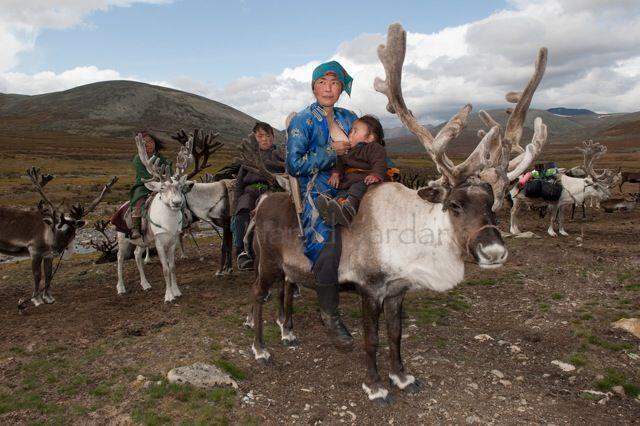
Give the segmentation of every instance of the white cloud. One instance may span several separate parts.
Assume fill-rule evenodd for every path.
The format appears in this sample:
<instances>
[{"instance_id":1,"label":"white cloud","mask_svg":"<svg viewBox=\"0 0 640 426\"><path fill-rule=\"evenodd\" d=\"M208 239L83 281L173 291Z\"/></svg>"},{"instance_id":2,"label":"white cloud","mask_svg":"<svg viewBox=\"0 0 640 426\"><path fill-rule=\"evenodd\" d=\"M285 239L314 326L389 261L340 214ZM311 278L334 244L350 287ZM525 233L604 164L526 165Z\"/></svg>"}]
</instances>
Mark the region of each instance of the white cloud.
<instances>
[{"instance_id":1,"label":"white cloud","mask_svg":"<svg viewBox=\"0 0 640 426\"><path fill-rule=\"evenodd\" d=\"M549 60L546 74L534 98L533 106L544 108L559 106L588 108L601 112L635 111L639 109L640 86L640 3L636 0L511 0L509 10L499 11L483 19L430 34L417 33L408 28L408 43L403 75L403 87L407 104L422 121L432 122L445 119L467 102L474 104L475 109L505 107L504 94L508 91L522 89L531 75L538 47L549 47ZM230 105L282 129L287 113L299 110L313 100L310 85L311 71L323 60L338 59L355 79L351 98L344 95L339 103L360 113L374 113L387 122L395 119L385 111L386 101L384 96L374 91L372 86L375 76L385 77L376 55L377 46L386 40L381 28L381 34L363 34L338 46L331 58L322 58L284 70L276 75L242 77L223 87L215 87L182 75L158 84L199 94ZM56 90L103 79L123 78L117 71L83 67L57 74L43 73L28 75L5 72L16 64L16 53L32 47L40 27L56 28L79 24L91 10L133 4L135 0L62 1L63 9L38 13L46 0L26 2L31 8L19 9L21 2L10 0L10 13L0 11L0 44L9 46L0 53L0 91L27 93ZM6 32L6 22L13 22L11 30Z\"/></svg>"},{"instance_id":2,"label":"white cloud","mask_svg":"<svg viewBox=\"0 0 640 426\"><path fill-rule=\"evenodd\" d=\"M62 29L81 24L85 16L97 10L104 11L114 7L127 7L137 3L148 3L159 4L172 2L169 0L29 0L2 0L0 11L0 46L0 72L9 70L18 64L17 57L19 53L32 49L39 32L43 29Z\"/></svg>"}]
</instances>

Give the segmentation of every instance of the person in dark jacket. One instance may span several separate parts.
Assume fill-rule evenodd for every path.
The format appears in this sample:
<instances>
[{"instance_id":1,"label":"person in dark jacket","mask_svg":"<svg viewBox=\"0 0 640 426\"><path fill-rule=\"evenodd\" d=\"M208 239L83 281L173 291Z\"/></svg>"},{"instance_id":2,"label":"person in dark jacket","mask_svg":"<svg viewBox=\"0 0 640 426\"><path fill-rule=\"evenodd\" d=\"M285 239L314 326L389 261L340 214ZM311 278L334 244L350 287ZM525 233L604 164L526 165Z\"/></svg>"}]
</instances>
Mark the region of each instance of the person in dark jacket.
<instances>
[{"instance_id":1,"label":"person in dark jacket","mask_svg":"<svg viewBox=\"0 0 640 426\"><path fill-rule=\"evenodd\" d=\"M132 232L130 238L135 239L141 238L141 225L142 221L143 207L148 195L152 192L144 185L144 180L152 177L136 153L133 161L136 177L134 184L129 191L130 207L132 218ZM159 165L170 165L170 161L159 152L163 146L159 140L146 131L142 131L141 134L145 143L145 148L147 155L153 163L156 159L160 160Z\"/></svg>"},{"instance_id":2,"label":"person in dark jacket","mask_svg":"<svg viewBox=\"0 0 640 426\"><path fill-rule=\"evenodd\" d=\"M346 154L339 156L328 183L338 189L338 193L334 198L320 197L317 204L318 211L329 224L333 226L337 225L348 226L357 212L361 199L371 185L387 180L387 155L384 145L384 135L382 126L378 119L370 115L365 115L354 122L349 135L349 143L351 147Z\"/></svg>"},{"instance_id":3,"label":"person in dark jacket","mask_svg":"<svg viewBox=\"0 0 640 426\"><path fill-rule=\"evenodd\" d=\"M244 166L241 166L236 177L235 193L236 197L236 206L234 214L234 244L236 251L238 269L245 270L253 268L253 255L251 247L244 247L243 239L250 221L250 215L253 210L260 195L270 189L267 181L263 175ZM262 160L269 171L276 173L283 173L285 160L274 147L274 129L266 122L257 122L253 129L253 135L258 143Z\"/></svg>"}]
</instances>

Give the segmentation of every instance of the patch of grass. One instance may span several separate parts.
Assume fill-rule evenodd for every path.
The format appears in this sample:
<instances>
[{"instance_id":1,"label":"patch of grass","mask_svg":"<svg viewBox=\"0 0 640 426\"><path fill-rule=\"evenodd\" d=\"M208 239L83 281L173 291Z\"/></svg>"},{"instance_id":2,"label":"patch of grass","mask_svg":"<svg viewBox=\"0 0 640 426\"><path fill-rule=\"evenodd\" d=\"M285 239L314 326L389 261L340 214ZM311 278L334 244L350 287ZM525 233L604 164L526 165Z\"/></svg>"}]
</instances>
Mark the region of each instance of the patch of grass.
<instances>
[{"instance_id":1,"label":"patch of grass","mask_svg":"<svg viewBox=\"0 0 640 426\"><path fill-rule=\"evenodd\" d=\"M621 272L617 274L617 278L618 282L623 283L639 275L638 274L637 272L628 271L624 271L626 272Z\"/></svg>"},{"instance_id":2,"label":"patch of grass","mask_svg":"<svg viewBox=\"0 0 640 426\"><path fill-rule=\"evenodd\" d=\"M22 348L17 346L14 346L9 349L10 352L15 354L18 355L23 355L27 352Z\"/></svg>"},{"instance_id":3,"label":"patch of grass","mask_svg":"<svg viewBox=\"0 0 640 426\"><path fill-rule=\"evenodd\" d=\"M640 394L640 386L631 382L625 378L624 374L619 371L609 368L603 378L594 382L594 387L599 390L605 392L610 390L615 386L622 386L628 396L635 398Z\"/></svg>"},{"instance_id":4,"label":"patch of grass","mask_svg":"<svg viewBox=\"0 0 640 426\"><path fill-rule=\"evenodd\" d=\"M569 357L568 362L573 365L577 367L581 367L586 366L587 362L586 358L583 353L574 353Z\"/></svg>"},{"instance_id":5,"label":"patch of grass","mask_svg":"<svg viewBox=\"0 0 640 426\"><path fill-rule=\"evenodd\" d=\"M629 350L633 349L633 345L629 343L623 343L611 342L594 335L590 335L587 340L590 344L604 348L615 352L623 350Z\"/></svg>"},{"instance_id":6,"label":"patch of grass","mask_svg":"<svg viewBox=\"0 0 640 426\"><path fill-rule=\"evenodd\" d=\"M549 304L545 303L540 303L539 305L539 309L543 312L548 312L550 308Z\"/></svg>"},{"instance_id":7,"label":"patch of grass","mask_svg":"<svg viewBox=\"0 0 640 426\"><path fill-rule=\"evenodd\" d=\"M267 323L263 326L264 340L266 345L272 345L280 342L281 338L281 333L280 328L276 325Z\"/></svg>"},{"instance_id":8,"label":"patch of grass","mask_svg":"<svg viewBox=\"0 0 640 426\"><path fill-rule=\"evenodd\" d=\"M110 386L104 383L101 383L89 392L92 395L98 397L103 397L109 394Z\"/></svg>"},{"instance_id":9,"label":"patch of grass","mask_svg":"<svg viewBox=\"0 0 640 426\"><path fill-rule=\"evenodd\" d=\"M488 278L483 279L469 280L468 280L463 283L469 286L488 286L495 285L496 281L494 279Z\"/></svg>"},{"instance_id":10,"label":"patch of grass","mask_svg":"<svg viewBox=\"0 0 640 426\"><path fill-rule=\"evenodd\" d=\"M470 306L470 305L460 298L455 297L449 299L446 304L447 307L454 310L455 311L465 311L469 310Z\"/></svg>"},{"instance_id":11,"label":"patch of grass","mask_svg":"<svg viewBox=\"0 0 640 426\"><path fill-rule=\"evenodd\" d=\"M552 299L558 301L558 300L562 300L564 297L564 295L560 293L554 292L556 293L552 293L551 296Z\"/></svg>"},{"instance_id":12,"label":"patch of grass","mask_svg":"<svg viewBox=\"0 0 640 426\"><path fill-rule=\"evenodd\" d=\"M628 291L640 291L640 283L636 283L638 284L633 284L627 285L623 288Z\"/></svg>"},{"instance_id":13,"label":"patch of grass","mask_svg":"<svg viewBox=\"0 0 640 426\"><path fill-rule=\"evenodd\" d=\"M15 411L32 409L47 414L54 414L62 412L62 408L52 403L48 403L44 401L38 392L15 392L11 394L0 393L0 415L3 414Z\"/></svg>"},{"instance_id":14,"label":"patch of grass","mask_svg":"<svg viewBox=\"0 0 640 426\"><path fill-rule=\"evenodd\" d=\"M361 310L358 308L351 308L347 310L347 314L350 318L355 319L361 319L362 317Z\"/></svg>"},{"instance_id":15,"label":"patch of grass","mask_svg":"<svg viewBox=\"0 0 640 426\"><path fill-rule=\"evenodd\" d=\"M593 315L589 313L585 313L580 316L581 321L582 320L586 320L585 321L593 319Z\"/></svg>"},{"instance_id":16,"label":"patch of grass","mask_svg":"<svg viewBox=\"0 0 640 426\"><path fill-rule=\"evenodd\" d=\"M214 362L214 364L226 372L233 378L237 380L244 380L246 377L245 373L237 366L231 361L225 358L222 358Z\"/></svg>"},{"instance_id":17,"label":"patch of grass","mask_svg":"<svg viewBox=\"0 0 640 426\"><path fill-rule=\"evenodd\" d=\"M95 361L105 355L105 353L106 353L104 349L100 347L91 347L85 351L83 355L84 359L88 362L92 362Z\"/></svg>"},{"instance_id":18,"label":"patch of grass","mask_svg":"<svg viewBox=\"0 0 640 426\"><path fill-rule=\"evenodd\" d=\"M444 349L447 347L448 343L448 339L441 337L437 337L436 340L436 347L439 349Z\"/></svg>"},{"instance_id":19,"label":"patch of grass","mask_svg":"<svg viewBox=\"0 0 640 426\"><path fill-rule=\"evenodd\" d=\"M184 424L228 424L227 413L235 404L235 391L230 388L199 389L189 385L172 384L163 379L154 383L146 389L146 393L141 407L135 407L132 417L135 422L147 425L160 425L174 422L169 413L179 412Z\"/></svg>"}]
</instances>

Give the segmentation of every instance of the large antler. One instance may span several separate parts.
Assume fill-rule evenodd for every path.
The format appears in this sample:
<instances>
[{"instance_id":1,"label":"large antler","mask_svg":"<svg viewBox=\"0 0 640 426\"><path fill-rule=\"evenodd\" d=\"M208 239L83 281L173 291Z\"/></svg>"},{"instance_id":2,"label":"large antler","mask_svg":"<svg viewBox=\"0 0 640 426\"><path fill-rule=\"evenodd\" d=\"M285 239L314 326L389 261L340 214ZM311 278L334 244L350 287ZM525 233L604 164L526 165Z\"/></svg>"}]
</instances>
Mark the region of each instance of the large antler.
<instances>
[{"instance_id":1,"label":"large antler","mask_svg":"<svg viewBox=\"0 0 640 426\"><path fill-rule=\"evenodd\" d=\"M182 129L171 137L180 143L192 156L190 162L181 174L185 173L188 168L193 164L195 164L194 170L187 174L187 179L191 179L201 171L211 166L208 162L210 156L224 146L224 143L215 140L220 134L216 132L210 131L206 134L202 129L195 129L192 135L187 135L186 131ZM189 140L193 141L191 147L188 147Z\"/></svg>"},{"instance_id":2,"label":"large antler","mask_svg":"<svg viewBox=\"0 0 640 426\"><path fill-rule=\"evenodd\" d=\"M238 148L240 152L239 157L234 160L253 171L260 174L273 186L279 186L285 189L288 187L285 182L287 179L286 174L273 172L269 169L284 169L285 165L283 161L270 160L266 160L262 157L258 142L252 132L247 138L243 139ZM284 154L281 146L276 148L281 152L280 158L284 158Z\"/></svg>"},{"instance_id":3,"label":"large antler","mask_svg":"<svg viewBox=\"0 0 640 426\"><path fill-rule=\"evenodd\" d=\"M118 178L117 176L113 176L109 182L105 185L100 193L86 209L80 204L73 205L71 209L70 216L75 219L78 220L94 211L97 206L102 200L106 194L106 193L110 192L112 186L117 182Z\"/></svg>"},{"instance_id":4,"label":"large antler","mask_svg":"<svg viewBox=\"0 0 640 426\"><path fill-rule=\"evenodd\" d=\"M43 202L47 204L51 209L53 214L57 209L57 208L44 192L43 187L55 177L49 174L43 176L39 168L33 166L26 172L30 179L35 190L39 193L41 197ZM43 205L40 202L39 206L39 210L44 211L44 209L40 207Z\"/></svg>"},{"instance_id":5,"label":"large antler","mask_svg":"<svg viewBox=\"0 0 640 426\"><path fill-rule=\"evenodd\" d=\"M90 240L89 244L98 251L102 252L106 255L110 254L116 248L117 244L117 239L111 239L106 232L106 230L110 222L102 220L97 220L94 225L94 229L100 233L104 238L103 240L99 241Z\"/></svg>"},{"instance_id":6,"label":"large antler","mask_svg":"<svg viewBox=\"0 0 640 426\"><path fill-rule=\"evenodd\" d=\"M505 138L511 140L512 152L523 153L524 149L520 146L520 142L523 132L523 125L533 96L544 74L546 67L548 53L546 48L541 48L538 53L533 75L522 92L510 92L505 95L506 101L517 104L510 113L505 132Z\"/></svg>"},{"instance_id":7,"label":"large antler","mask_svg":"<svg viewBox=\"0 0 640 426\"><path fill-rule=\"evenodd\" d=\"M584 168L587 174L596 182L601 180L607 175L606 170L599 174L596 173L593 167L593 162L598 159L607 152L607 147L599 143L597 143L592 140L588 140L583 142L584 148L576 148L583 153L584 159Z\"/></svg>"},{"instance_id":8,"label":"large antler","mask_svg":"<svg viewBox=\"0 0 640 426\"><path fill-rule=\"evenodd\" d=\"M510 175L509 170L528 161L527 166L539 152L546 139L546 128L538 118L534 137L534 141L524 154L512 166L509 162L509 152L515 148L518 153L523 151L518 145L522 135L522 126L533 95L544 73L546 62L547 52L545 48L540 49L534 75L522 93L508 93L506 99L517 104L508 121L504 139L501 135L501 126L487 113L481 110L480 117L490 129L488 132L482 131L478 135L483 139L465 161L457 166L445 154L446 146L463 131L467 123L471 105L465 105L442 129L434 138L428 130L419 124L406 105L402 95L401 82L402 67L406 51L406 33L400 24L393 24L388 28L387 44L378 46L378 55L383 65L386 76L385 80L376 78L374 84L375 90L386 95L388 100L387 110L397 115L405 126L418 137L443 177L438 183L448 183L453 186L457 185L473 175L478 175L492 186L494 197L493 211L499 209L508 184Z\"/></svg>"}]
</instances>

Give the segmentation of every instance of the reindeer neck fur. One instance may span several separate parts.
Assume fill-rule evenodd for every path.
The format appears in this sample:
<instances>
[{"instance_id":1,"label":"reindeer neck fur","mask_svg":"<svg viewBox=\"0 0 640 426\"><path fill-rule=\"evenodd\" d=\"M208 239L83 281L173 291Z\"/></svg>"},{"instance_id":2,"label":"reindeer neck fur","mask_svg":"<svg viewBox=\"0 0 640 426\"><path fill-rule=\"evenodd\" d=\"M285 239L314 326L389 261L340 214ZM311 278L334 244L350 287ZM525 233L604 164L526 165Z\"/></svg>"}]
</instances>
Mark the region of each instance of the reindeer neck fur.
<instances>
[{"instance_id":1,"label":"reindeer neck fur","mask_svg":"<svg viewBox=\"0 0 640 426\"><path fill-rule=\"evenodd\" d=\"M383 298L392 292L399 291L429 289L437 291L445 291L451 289L464 279L463 253L454 239L454 232L448 211L442 211L442 204L432 204L420 198L415 191L398 184L383 184L371 190L363 200L357 217L350 229L345 229L343 233L343 252L339 273L341 281L358 283L378 298Z\"/></svg>"},{"instance_id":2,"label":"reindeer neck fur","mask_svg":"<svg viewBox=\"0 0 640 426\"><path fill-rule=\"evenodd\" d=\"M210 220L221 219L227 216L229 211L227 192L227 186L223 181L208 183L195 183L189 192L185 194L186 203L193 214L201 219Z\"/></svg>"},{"instance_id":3,"label":"reindeer neck fur","mask_svg":"<svg viewBox=\"0 0 640 426\"><path fill-rule=\"evenodd\" d=\"M148 220L148 225L147 229L150 230L152 235L156 235L164 233L179 235L182 227L182 209L177 209L175 210L169 207L161 198L158 193L151 203L149 207L147 216Z\"/></svg>"}]
</instances>

